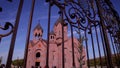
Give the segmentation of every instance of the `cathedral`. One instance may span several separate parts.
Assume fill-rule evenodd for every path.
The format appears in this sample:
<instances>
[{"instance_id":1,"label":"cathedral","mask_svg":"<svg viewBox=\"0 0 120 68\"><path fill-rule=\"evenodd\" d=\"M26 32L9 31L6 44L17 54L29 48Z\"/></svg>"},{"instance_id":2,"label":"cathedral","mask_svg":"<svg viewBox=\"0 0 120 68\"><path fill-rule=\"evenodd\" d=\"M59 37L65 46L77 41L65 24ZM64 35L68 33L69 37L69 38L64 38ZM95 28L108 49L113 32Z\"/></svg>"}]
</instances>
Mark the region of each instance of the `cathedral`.
<instances>
[{"instance_id":1,"label":"cathedral","mask_svg":"<svg viewBox=\"0 0 120 68\"><path fill-rule=\"evenodd\" d=\"M28 47L27 62L26 68L45 68L46 64L46 60L47 44L47 40L46 40L42 38L44 30L43 32L43 30L42 26L39 24L34 28L33 33L34 37L29 43ZM59 17L55 23L53 29L50 33L49 38L49 68L62 68L62 26L61 22L62 22L61 18ZM68 25L67 22L64 26L64 60L65 68L73 68L72 63L72 38L68 36ZM75 68L80 68L81 64L82 66L82 68L87 68L86 55L85 49L83 46L82 51L82 53L79 52L79 49L80 43L77 38L73 38L74 44L74 53L75 59L74 57L75 61ZM80 59L80 56L82 56L82 62L78 59Z\"/></svg>"}]
</instances>

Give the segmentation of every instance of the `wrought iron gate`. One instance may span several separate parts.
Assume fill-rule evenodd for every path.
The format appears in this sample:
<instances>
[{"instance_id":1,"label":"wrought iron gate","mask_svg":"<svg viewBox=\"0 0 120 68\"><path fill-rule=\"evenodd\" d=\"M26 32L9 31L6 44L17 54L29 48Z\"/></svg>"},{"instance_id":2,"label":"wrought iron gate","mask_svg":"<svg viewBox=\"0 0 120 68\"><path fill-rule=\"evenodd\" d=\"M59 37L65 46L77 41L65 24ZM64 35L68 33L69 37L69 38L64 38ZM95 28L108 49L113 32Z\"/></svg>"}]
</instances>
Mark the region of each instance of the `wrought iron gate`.
<instances>
[{"instance_id":1,"label":"wrought iron gate","mask_svg":"<svg viewBox=\"0 0 120 68\"><path fill-rule=\"evenodd\" d=\"M54 5L55 6L60 9L59 10L58 14L62 17L62 57L62 68L65 68L64 62L65 64L64 57L64 31L63 26L64 28L64 22L68 23L70 27L72 40L72 63L73 68L76 68L75 64L74 51L74 45L73 41L74 31L76 31L77 32L79 36L77 37L81 38L84 37L83 46L85 47L87 55L87 64L88 68L92 67L92 66L96 68L99 66L99 67L104 68L105 66L108 68L115 68L115 67L119 68L120 66L120 19L119 15L115 10L110 0L63 0L59 1L55 0L46 0L46 4L47 2L49 4L48 17L48 21L47 41L47 51L46 56L47 54L46 61L46 68L49 68L49 60L49 39L50 29L51 21L50 23L51 17L51 9ZM2 42L1 39L11 34L12 34L11 42L9 50L8 59L7 58L6 68L10 68L11 66L12 59L16 37L18 29L19 22L24 0L20 0L20 1L16 18L15 23L15 25L13 25L9 22L6 22L5 26L4 27L0 26L0 29L4 30L8 30L10 26L11 27L12 27L11 31L6 34L0 34L0 42ZM30 37L30 33L32 22L33 14L34 10L35 0L32 0L32 9L31 7L30 17L28 25L28 31L26 39L26 45L24 59L24 68L26 68L27 55L29 39ZM5 8L0 7L0 12ZM94 55L92 56L93 60L91 60L90 54ZM88 52L92 49L92 53ZM7 0L11 2L13 0ZM99 64L97 62L99 61ZM96 55L97 54L99 55Z\"/></svg>"}]
</instances>

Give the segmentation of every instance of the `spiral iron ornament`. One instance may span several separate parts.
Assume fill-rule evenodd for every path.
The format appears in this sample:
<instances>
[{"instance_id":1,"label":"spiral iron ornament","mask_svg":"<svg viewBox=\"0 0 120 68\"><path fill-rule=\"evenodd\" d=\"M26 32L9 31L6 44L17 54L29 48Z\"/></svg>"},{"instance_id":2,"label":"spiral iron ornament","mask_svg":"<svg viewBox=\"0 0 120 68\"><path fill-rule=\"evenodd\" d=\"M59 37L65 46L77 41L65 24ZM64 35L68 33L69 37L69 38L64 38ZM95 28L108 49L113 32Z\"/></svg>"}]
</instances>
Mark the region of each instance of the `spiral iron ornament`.
<instances>
[{"instance_id":1,"label":"spiral iron ornament","mask_svg":"<svg viewBox=\"0 0 120 68\"><path fill-rule=\"evenodd\" d=\"M10 26L11 28L12 29L8 32L4 34L0 34L0 39L3 37L5 37L9 35L13 32L13 26L10 22L6 22L6 23L3 28L1 25L0 28L2 30L7 30L5 31L9 30Z\"/></svg>"}]
</instances>

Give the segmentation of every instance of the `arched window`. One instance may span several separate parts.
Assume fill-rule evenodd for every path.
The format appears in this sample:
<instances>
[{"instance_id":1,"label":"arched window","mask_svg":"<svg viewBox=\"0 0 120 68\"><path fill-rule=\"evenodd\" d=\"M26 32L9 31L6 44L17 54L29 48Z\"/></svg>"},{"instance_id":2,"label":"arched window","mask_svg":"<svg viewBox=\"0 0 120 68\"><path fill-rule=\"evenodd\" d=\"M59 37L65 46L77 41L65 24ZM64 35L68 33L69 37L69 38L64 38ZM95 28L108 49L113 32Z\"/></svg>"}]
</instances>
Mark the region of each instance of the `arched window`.
<instances>
[{"instance_id":1,"label":"arched window","mask_svg":"<svg viewBox=\"0 0 120 68\"><path fill-rule=\"evenodd\" d=\"M35 33L35 38L37 35L37 33Z\"/></svg>"},{"instance_id":2,"label":"arched window","mask_svg":"<svg viewBox=\"0 0 120 68\"><path fill-rule=\"evenodd\" d=\"M52 35L51 38L52 40Z\"/></svg>"},{"instance_id":3,"label":"arched window","mask_svg":"<svg viewBox=\"0 0 120 68\"><path fill-rule=\"evenodd\" d=\"M36 58L39 58L40 56L40 52L37 52L36 54Z\"/></svg>"},{"instance_id":4,"label":"arched window","mask_svg":"<svg viewBox=\"0 0 120 68\"><path fill-rule=\"evenodd\" d=\"M54 39L54 35L51 35L51 39Z\"/></svg>"},{"instance_id":5,"label":"arched window","mask_svg":"<svg viewBox=\"0 0 120 68\"><path fill-rule=\"evenodd\" d=\"M54 40L54 35L53 38Z\"/></svg>"},{"instance_id":6,"label":"arched window","mask_svg":"<svg viewBox=\"0 0 120 68\"><path fill-rule=\"evenodd\" d=\"M40 33L39 32L38 37L40 37Z\"/></svg>"}]
</instances>

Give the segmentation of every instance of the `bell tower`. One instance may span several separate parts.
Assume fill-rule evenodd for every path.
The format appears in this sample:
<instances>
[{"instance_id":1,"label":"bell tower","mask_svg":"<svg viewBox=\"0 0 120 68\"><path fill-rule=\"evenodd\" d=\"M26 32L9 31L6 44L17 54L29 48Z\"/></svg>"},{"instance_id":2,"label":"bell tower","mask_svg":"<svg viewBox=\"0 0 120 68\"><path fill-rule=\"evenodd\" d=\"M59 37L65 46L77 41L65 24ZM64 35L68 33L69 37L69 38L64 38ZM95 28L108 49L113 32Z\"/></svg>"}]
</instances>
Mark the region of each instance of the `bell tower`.
<instances>
[{"instance_id":1,"label":"bell tower","mask_svg":"<svg viewBox=\"0 0 120 68\"><path fill-rule=\"evenodd\" d=\"M34 38L35 40L39 40L42 39L43 31L42 27L41 26L39 22L34 29L33 32Z\"/></svg>"},{"instance_id":2,"label":"bell tower","mask_svg":"<svg viewBox=\"0 0 120 68\"><path fill-rule=\"evenodd\" d=\"M68 39L67 34L67 32L68 28L67 23L65 23L64 21L63 26L62 24L62 20L61 15L57 20L55 24L54 25L54 31L56 38L57 45L58 44L62 43L62 26L65 27L64 28L64 40L67 40Z\"/></svg>"}]
</instances>

